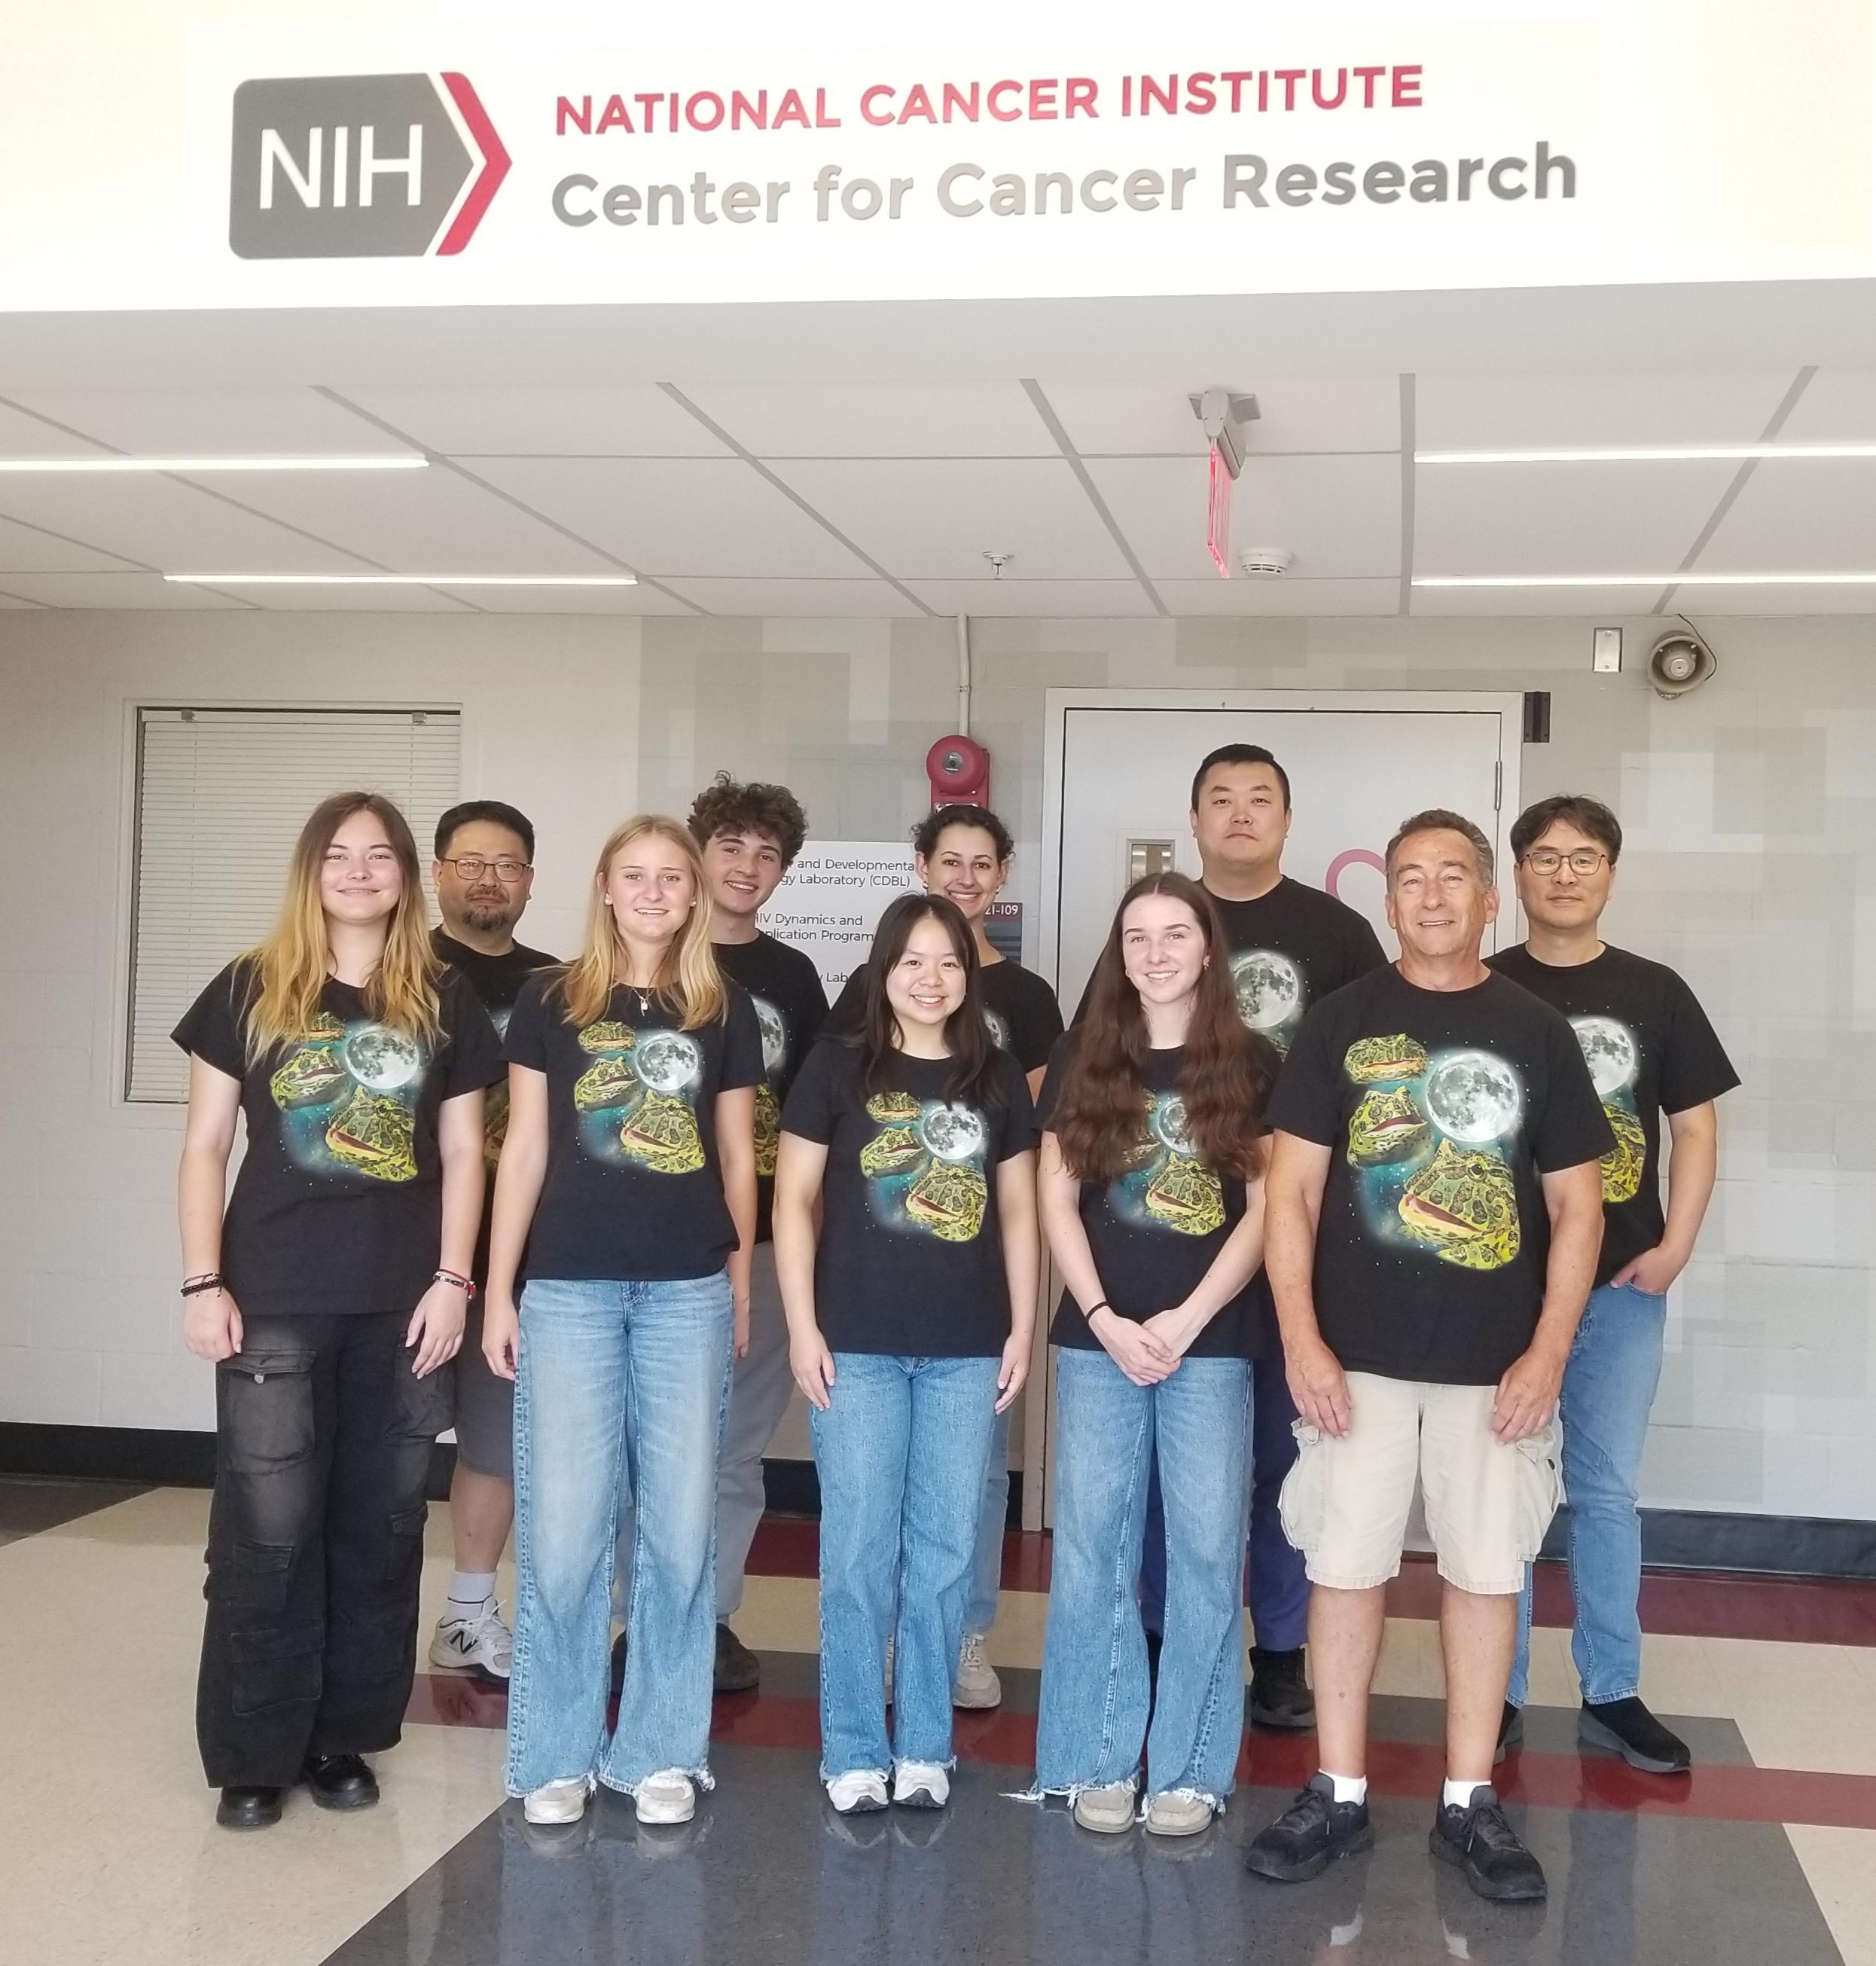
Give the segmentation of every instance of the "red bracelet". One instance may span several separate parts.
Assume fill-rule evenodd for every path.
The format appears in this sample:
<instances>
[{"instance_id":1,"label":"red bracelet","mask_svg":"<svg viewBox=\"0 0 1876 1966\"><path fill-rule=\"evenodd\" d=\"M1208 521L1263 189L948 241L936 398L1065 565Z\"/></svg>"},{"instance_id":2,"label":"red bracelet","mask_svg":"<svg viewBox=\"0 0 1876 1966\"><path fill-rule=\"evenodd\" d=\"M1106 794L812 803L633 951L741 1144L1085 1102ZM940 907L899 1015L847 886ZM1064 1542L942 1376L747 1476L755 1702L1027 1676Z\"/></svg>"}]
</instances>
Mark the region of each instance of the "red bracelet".
<instances>
[{"instance_id":1,"label":"red bracelet","mask_svg":"<svg viewBox=\"0 0 1876 1966\"><path fill-rule=\"evenodd\" d=\"M434 1275L432 1281L451 1284L462 1291L471 1300L477 1294L477 1288L472 1280L459 1274L440 1268Z\"/></svg>"}]
</instances>

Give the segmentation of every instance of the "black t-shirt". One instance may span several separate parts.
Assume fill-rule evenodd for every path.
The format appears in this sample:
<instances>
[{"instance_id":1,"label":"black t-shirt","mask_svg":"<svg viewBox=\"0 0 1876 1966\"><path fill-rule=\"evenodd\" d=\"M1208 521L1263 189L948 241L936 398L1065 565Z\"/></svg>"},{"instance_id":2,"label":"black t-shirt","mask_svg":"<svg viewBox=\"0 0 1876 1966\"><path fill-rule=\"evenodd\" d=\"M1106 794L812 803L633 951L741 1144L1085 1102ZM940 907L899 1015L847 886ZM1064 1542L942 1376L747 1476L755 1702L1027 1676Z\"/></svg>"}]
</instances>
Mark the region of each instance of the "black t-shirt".
<instances>
[{"instance_id":1,"label":"black t-shirt","mask_svg":"<svg viewBox=\"0 0 1876 1966\"><path fill-rule=\"evenodd\" d=\"M362 991L329 979L309 1027L250 1067L246 1052L246 1018L256 988L252 966L242 961L227 966L203 991L172 1033L180 1047L239 1081L248 1143L225 1216L221 1268L235 1304L247 1315L410 1313L435 1275L440 1252L442 1172L436 1127L442 1102L496 1082L502 1075L496 1037L486 1014L466 982L446 972L439 985L441 1031L434 1046L415 1042L372 1020Z\"/></svg>"},{"instance_id":2,"label":"black t-shirt","mask_svg":"<svg viewBox=\"0 0 1876 1966\"><path fill-rule=\"evenodd\" d=\"M460 943L439 927L432 932L432 946L437 957L463 977L488 1012L498 1039L504 1034L512 1007L527 976L537 969L556 966L556 958L517 943L501 956L491 956ZM505 1075L488 1089L484 1115L484 1155L488 1180L473 1268L478 1285L487 1278L491 1220L496 1173L508 1120L507 1088Z\"/></svg>"},{"instance_id":3,"label":"black t-shirt","mask_svg":"<svg viewBox=\"0 0 1876 1966\"><path fill-rule=\"evenodd\" d=\"M816 1264L816 1303L819 1326L830 1350L918 1356L998 1356L1011 1332L1010 1303L999 1226L996 1168L1035 1145L1031 1104L1022 1073L1008 1052L995 1052L996 1094L977 1105L946 1100L951 1062L893 1056L880 1091L865 1093L860 1046L841 1038L823 1037L801 1067L784 1112L784 1130L829 1148L822 1188L822 1222Z\"/></svg>"},{"instance_id":4,"label":"black t-shirt","mask_svg":"<svg viewBox=\"0 0 1876 1966\"><path fill-rule=\"evenodd\" d=\"M1611 946L1588 963L1560 967L1539 962L1522 944L1489 958L1489 965L1566 1016L1575 1030L1617 1143L1601 1164L1605 1232L1596 1276L1598 1286L1662 1239L1665 1224L1660 1188L1660 1117L1707 1103L1739 1085L1739 1079L1699 1002L1681 977L1668 967Z\"/></svg>"},{"instance_id":5,"label":"black t-shirt","mask_svg":"<svg viewBox=\"0 0 1876 1966\"><path fill-rule=\"evenodd\" d=\"M1064 1027L1054 991L1041 976L1012 960L1006 959L980 967L980 989L988 1027L998 1047L1013 1056L1025 1075L1044 1066ZM829 1017L827 1028L831 1034L849 1036L858 1033L864 1013L864 965L849 977Z\"/></svg>"},{"instance_id":6,"label":"black t-shirt","mask_svg":"<svg viewBox=\"0 0 1876 1966\"><path fill-rule=\"evenodd\" d=\"M1411 985L1390 965L1318 1003L1301 1025L1266 1114L1269 1126L1332 1149L1315 1247L1313 1285L1321 1333L1344 1368L1405 1380L1454 1384L1492 1384L1528 1346L1542 1306L1549 1226L1539 1175L1600 1159L1611 1148L1611 1132L1569 1023L1518 986L1495 974L1461 991L1435 992Z\"/></svg>"},{"instance_id":7,"label":"black t-shirt","mask_svg":"<svg viewBox=\"0 0 1876 1966\"><path fill-rule=\"evenodd\" d=\"M770 1239L774 1181L779 1139L780 1110L793 1081L828 1015L827 998L815 964L806 953L763 932L753 942L713 945L719 968L749 993L761 1029L764 1075L757 1088L755 1133L758 1180L758 1242Z\"/></svg>"},{"instance_id":8,"label":"black t-shirt","mask_svg":"<svg viewBox=\"0 0 1876 1966\"><path fill-rule=\"evenodd\" d=\"M655 994L642 1009L636 989L616 988L603 1017L577 1030L569 1025L560 995L546 996L551 979L537 975L525 983L510 1018L503 1049L510 1062L543 1072L548 1081L549 1150L545 1181L530 1231L526 1267L529 1277L558 1280L671 1281L710 1276L722 1268L738 1240L722 1187L715 1131L715 1104L720 1093L759 1084L764 1074L760 1025L747 994L731 982L724 1017L687 1032L675 1008Z\"/></svg>"},{"instance_id":9,"label":"black t-shirt","mask_svg":"<svg viewBox=\"0 0 1876 1966\"><path fill-rule=\"evenodd\" d=\"M1240 1177L1223 1178L1197 1157L1186 1130L1186 1111L1176 1087L1185 1054L1183 1048L1149 1051L1144 1074L1148 1101L1138 1159L1131 1168L1108 1184L1082 1184L1079 1208L1103 1293L1118 1315L1138 1323L1181 1303L1202 1281L1246 1210L1245 1184ZM1193 1357L1262 1356L1269 1336L1255 1313L1260 1271L1211 1319L1185 1355ZM1076 1349L1100 1348L1073 1294L1064 1289L1051 1331L1051 1342ZM1038 1104L1037 1126L1047 1131L1060 1094L1064 1066L1077 1039L1073 1033L1055 1047Z\"/></svg>"}]
</instances>

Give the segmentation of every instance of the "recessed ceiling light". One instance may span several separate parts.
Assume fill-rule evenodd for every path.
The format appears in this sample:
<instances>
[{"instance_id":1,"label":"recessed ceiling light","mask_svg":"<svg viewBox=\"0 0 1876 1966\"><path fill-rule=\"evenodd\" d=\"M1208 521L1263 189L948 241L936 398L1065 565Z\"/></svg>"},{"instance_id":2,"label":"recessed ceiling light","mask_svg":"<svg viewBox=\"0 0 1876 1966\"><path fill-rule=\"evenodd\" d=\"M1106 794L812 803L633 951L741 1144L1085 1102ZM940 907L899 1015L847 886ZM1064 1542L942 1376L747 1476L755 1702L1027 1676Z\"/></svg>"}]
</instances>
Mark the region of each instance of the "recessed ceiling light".
<instances>
[{"instance_id":1,"label":"recessed ceiling light","mask_svg":"<svg viewBox=\"0 0 1876 1966\"><path fill-rule=\"evenodd\" d=\"M397 470L428 468L429 458L415 453L363 455L98 456L49 457L0 457L0 473L139 472L143 473L182 473Z\"/></svg>"},{"instance_id":2,"label":"recessed ceiling light","mask_svg":"<svg viewBox=\"0 0 1876 1966\"><path fill-rule=\"evenodd\" d=\"M1621 462L1733 460L1753 459L1823 459L1876 457L1876 443L1847 443L1820 444L1784 444L1760 443L1700 446L1434 451L1416 451L1414 462L1424 465L1476 465Z\"/></svg>"},{"instance_id":3,"label":"recessed ceiling light","mask_svg":"<svg viewBox=\"0 0 1876 1966\"><path fill-rule=\"evenodd\" d=\"M1757 572L1731 573L1670 572L1638 574L1478 575L1414 577L1411 585L1427 588L1546 588L1647 587L1691 585L1876 585L1876 571L1843 572Z\"/></svg>"},{"instance_id":4,"label":"recessed ceiling light","mask_svg":"<svg viewBox=\"0 0 1876 1966\"><path fill-rule=\"evenodd\" d=\"M510 575L436 573L421 575L382 574L172 572L163 576L169 582L220 585L277 585L629 588L639 585L636 575Z\"/></svg>"}]
</instances>

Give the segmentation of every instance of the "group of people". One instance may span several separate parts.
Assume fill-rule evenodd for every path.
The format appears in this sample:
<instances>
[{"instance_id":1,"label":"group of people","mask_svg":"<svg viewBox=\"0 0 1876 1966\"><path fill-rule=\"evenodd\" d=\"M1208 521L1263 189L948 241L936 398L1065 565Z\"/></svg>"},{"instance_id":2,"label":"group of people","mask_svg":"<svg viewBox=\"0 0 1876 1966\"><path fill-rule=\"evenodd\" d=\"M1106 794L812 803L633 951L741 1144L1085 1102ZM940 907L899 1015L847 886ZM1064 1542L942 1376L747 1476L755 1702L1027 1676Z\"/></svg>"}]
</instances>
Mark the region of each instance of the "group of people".
<instances>
[{"instance_id":1,"label":"group of people","mask_svg":"<svg viewBox=\"0 0 1876 1966\"><path fill-rule=\"evenodd\" d=\"M1252 1723L1318 1731L1320 1772L1247 1849L1253 1873L1296 1882L1368 1844L1366 1702L1417 1482L1442 1581L1447 1767L1430 1846L1487 1897L1540 1898L1545 1883L1491 1787L1525 1699L1532 1564L1566 1487L1583 1740L1663 1774L1686 1769L1688 1751L1640 1700L1639 1463L1663 1344L1665 1291L1691 1254L1715 1175L1714 1099L1737 1081L1695 998L1673 972L1600 941L1622 834L1608 808L1586 796L1540 801L1511 833L1528 942L1482 959L1498 903L1491 845L1469 819L1437 809L1404 821L1385 856L1392 964L1362 916L1282 872L1291 786L1269 751L1240 743L1204 759L1191 793L1202 878L1149 874L1125 893L1070 1030L1046 981L993 947L983 923L1012 865L1009 832L982 807L940 807L915 835L919 887L886 909L867 959L830 1012L814 964L758 926L807 827L786 788L717 779L683 822L642 815L601 848L579 954L560 963L514 939L533 881L533 830L512 807L474 801L439 823L433 868L442 927L429 929L414 840L394 805L363 792L327 800L301 834L278 927L207 988L175 1033L192 1061L181 1187L186 1341L217 1365L218 1436L198 1732L224 1825L266 1826L297 1781L332 1809L377 1800L368 1756L396 1742L415 1667L425 1487L433 1439L455 1424L454 1568L430 1662L508 1681L507 1786L533 1823L576 1821L600 1784L632 1797L642 1822L687 1821L708 1772L712 1692L752 1687L760 1664L730 1629L763 1497L761 1457L795 1386L807 1397L820 1490L821 1780L838 1813L947 1804L954 1709L1001 1700L988 1652L1008 1504L1009 1418L1029 1375L1044 1247L1058 1272L1055 1536L1031 1800L1060 1796L1090 1832L1193 1835L1225 1807L1242 1745L1247 1601ZM517 1581L512 1632L494 1587L512 1523ZM247 1150L224 1208L238 1113Z\"/></svg>"}]
</instances>

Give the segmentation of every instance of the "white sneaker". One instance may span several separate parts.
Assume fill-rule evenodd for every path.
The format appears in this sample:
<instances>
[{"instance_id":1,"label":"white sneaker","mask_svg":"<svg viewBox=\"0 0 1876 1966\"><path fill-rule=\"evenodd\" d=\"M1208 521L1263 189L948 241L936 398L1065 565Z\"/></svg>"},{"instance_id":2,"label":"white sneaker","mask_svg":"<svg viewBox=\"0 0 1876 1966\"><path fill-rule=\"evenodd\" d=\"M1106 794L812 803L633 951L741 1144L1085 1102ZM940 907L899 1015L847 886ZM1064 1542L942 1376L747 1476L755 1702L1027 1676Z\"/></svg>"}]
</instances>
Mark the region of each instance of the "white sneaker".
<instances>
[{"instance_id":1,"label":"white sneaker","mask_svg":"<svg viewBox=\"0 0 1876 1966\"><path fill-rule=\"evenodd\" d=\"M542 1825L571 1823L578 1821L584 1813L594 1784L590 1775L555 1780L527 1794L524 1801L524 1818L528 1823Z\"/></svg>"},{"instance_id":2,"label":"white sneaker","mask_svg":"<svg viewBox=\"0 0 1876 1966\"><path fill-rule=\"evenodd\" d=\"M993 1709L999 1706L1002 1696L999 1678L986 1657L986 1637L981 1634L966 1634L960 1661L954 1682L952 1700L954 1708L973 1710Z\"/></svg>"},{"instance_id":3,"label":"white sneaker","mask_svg":"<svg viewBox=\"0 0 1876 1966\"><path fill-rule=\"evenodd\" d=\"M1197 1835L1209 1826L1214 1815L1213 1805L1207 1797L1187 1789L1163 1791L1149 1800L1144 1823L1148 1834L1171 1838Z\"/></svg>"},{"instance_id":4,"label":"white sneaker","mask_svg":"<svg viewBox=\"0 0 1876 1966\"><path fill-rule=\"evenodd\" d=\"M942 1808L949 1800L949 1778L948 1771L941 1765L907 1760L898 1762L894 1771L893 1802L902 1806L932 1810Z\"/></svg>"},{"instance_id":5,"label":"white sneaker","mask_svg":"<svg viewBox=\"0 0 1876 1966\"><path fill-rule=\"evenodd\" d=\"M829 1801L838 1813L848 1815L884 1810L889 1804L886 1784L879 1774L871 1771L858 1771L837 1776L825 1784Z\"/></svg>"},{"instance_id":6,"label":"white sneaker","mask_svg":"<svg viewBox=\"0 0 1876 1966\"><path fill-rule=\"evenodd\" d=\"M1133 1826L1136 1816L1134 1784L1130 1778L1103 1785L1083 1787L1076 1793L1072 1810L1074 1821L1083 1828L1098 1834L1115 1835L1125 1833Z\"/></svg>"},{"instance_id":7,"label":"white sneaker","mask_svg":"<svg viewBox=\"0 0 1876 1966\"><path fill-rule=\"evenodd\" d=\"M446 1616L439 1621L428 1652L430 1665L445 1670L476 1670L504 1681L510 1677L512 1662L512 1632L500 1615L498 1603L491 1597L477 1613L465 1617Z\"/></svg>"},{"instance_id":8,"label":"white sneaker","mask_svg":"<svg viewBox=\"0 0 1876 1966\"><path fill-rule=\"evenodd\" d=\"M677 1824L690 1821L695 1813L696 1790L690 1777L678 1771L664 1771L647 1777L637 1789L635 1800L637 1821L648 1824Z\"/></svg>"}]
</instances>

